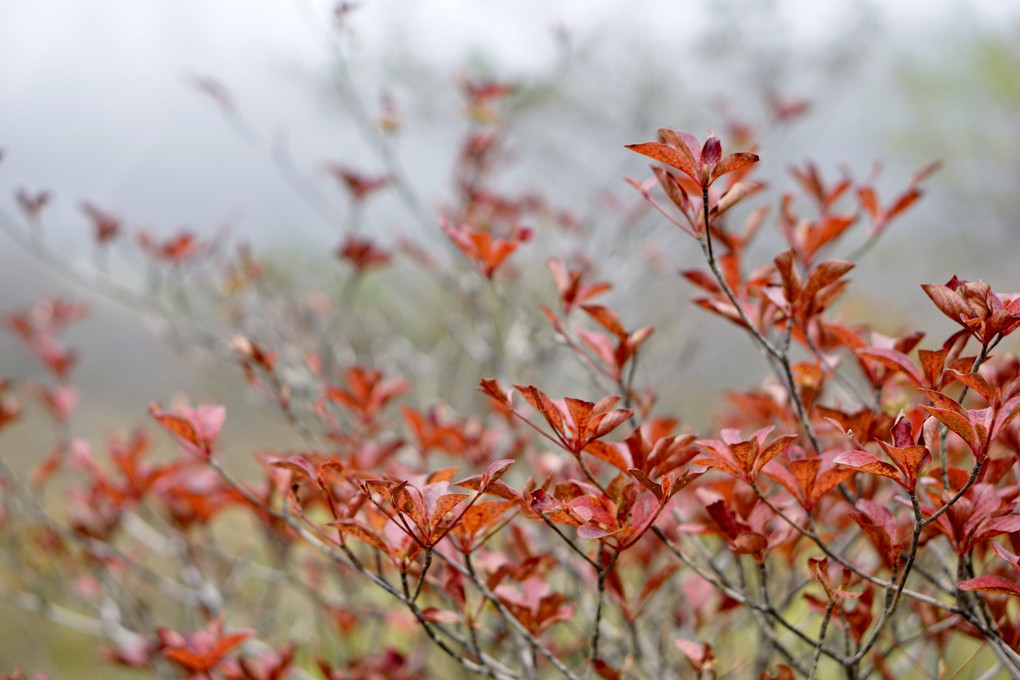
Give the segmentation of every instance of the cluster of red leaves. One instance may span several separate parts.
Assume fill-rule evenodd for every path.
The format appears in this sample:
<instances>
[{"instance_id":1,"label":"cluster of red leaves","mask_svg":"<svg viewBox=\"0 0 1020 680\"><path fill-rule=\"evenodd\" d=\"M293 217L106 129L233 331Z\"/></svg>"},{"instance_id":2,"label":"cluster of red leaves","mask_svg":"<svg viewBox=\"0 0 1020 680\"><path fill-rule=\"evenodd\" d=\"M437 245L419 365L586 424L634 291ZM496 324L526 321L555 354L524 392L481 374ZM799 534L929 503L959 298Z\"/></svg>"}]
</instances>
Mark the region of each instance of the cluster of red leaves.
<instances>
[{"instance_id":1,"label":"cluster of red leaves","mask_svg":"<svg viewBox=\"0 0 1020 680\"><path fill-rule=\"evenodd\" d=\"M894 339L837 323L829 311L845 290L852 262L819 259L858 224L860 213L842 211L841 206L854 197L871 223L869 245L922 195L918 184L938 166L923 168L887 209L879 206L870 183L856 185L849 175L828 186L812 164L793 173L819 213L813 221L796 215L793 194L784 197L778 225L790 247L767 266L744 275L741 264L748 245L760 225L760 213L753 213L738 236L727 229L725 212L748 194L709 194L714 181L727 172L743 170L757 159L747 155L722 156L711 136L699 152L695 139L665 130L658 141L628 147L680 171L679 176L657 167L653 183L630 182L661 211L650 189L657 183L687 222L667 218L701 241L716 269L683 271L685 277L709 295L694 302L746 329L769 357L784 363L791 340L802 346L809 359L780 374L787 394L747 393L736 399L744 411L738 421L769 425L744 442L736 432L724 430L722 439L697 442L707 455L693 461L729 474L756 491L746 503L715 482L698 491L703 506L735 554L752 553L760 562L770 549L790 550L804 534L764 529L782 511L789 522L800 522L785 504L781 489L811 516L849 501L851 518L870 541L883 564L895 572L907 555L940 533L962 559L1000 546L988 539L1015 533L1020 526L1013 485L1001 483L1017 454L1014 420L1020 409L1013 356L1006 371L988 360L991 349L1020 326L1017 296L994 293L989 285L954 278L944 286L924 285L925 292L945 315L964 328L935 349L918 347L924 335L918 333ZM878 398L851 413L819 402L828 381L837 374L841 352L853 358ZM858 575L845 570L837 588L818 569L815 577L844 616L856 611L851 633L861 640L872 623L870 590L850 596L846 588ZM874 477L892 480L916 505L915 539L911 540L911 527L888 502L893 496ZM1014 583L999 574L962 581L959 588L1016 595ZM772 425L799 428L768 446L765 438ZM1003 640L1011 639L1015 625L995 616ZM882 407L897 402L905 412L894 421ZM979 355L963 354L969 337L981 344ZM940 459L944 483L925 473ZM860 472L872 478L858 481L856 494L844 485ZM950 396L950 390L961 388L977 405ZM969 473L962 468L961 447L972 455ZM708 205L691 196L699 189ZM779 484L778 488L762 481L760 475ZM853 607L842 601L861 598ZM815 431L806 443L807 426Z\"/></svg>"},{"instance_id":2,"label":"cluster of red leaves","mask_svg":"<svg viewBox=\"0 0 1020 680\"><path fill-rule=\"evenodd\" d=\"M962 326L984 346L992 346L1000 339L1020 327L1020 295L1004 295L994 293L989 285L983 282L971 282L960 280L955 276L943 286L928 284L921 286L938 308L948 317Z\"/></svg>"},{"instance_id":3,"label":"cluster of red leaves","mask_svg":"<svg viewBox=\"0 0 1020 680\"><path fill-rule=\"evenodd\" d=\"M937 308L961 327L936 348L922 347L923 333L891 338L848 323L833 311L848 285L853 262L827 256L866 216L868 246L920 197L924 168L887 208L880 205L871 181L857 183L848 173L830 185L810 163L792 173L817 215L802 217L795 194L782 197L777 224L786 248L769 262L746 272L766 211L755 209L738 229L730 229L731 209L764 188L748 178L759 158L752 152L723 155L720 139L663 129L657 141L627 147L658 162L652 180L630 183L672 222L702 244L706 267L681 272L699 291L695 304L740 326L776 370L775 381L731 397L739 411L715 434L700 438L671 417L653 415L654 393L635 388L635 365L653 331L650 325L631 330L611 307L591 302L611 289L590 266L548 260L559 311L540 307L569 352L620 395L554 399L533 384L505 388L493 377L479 383L492 411L486 418L454 417L441 404L423 410L402 402L412 383L360 363L337 370L322 354L302 353L309 386L297 397L286 377L296 349L236 334L231 346L248 384L275 403L291 425L301 423L309 449L262 454L260 483L241 483L224 471L220 454L225 408L213 405L148 410L182 455L155 463L146 434L110 439L105 463L81 440L63 436L36 473L40 483L68 464L78 484L67 492L70 537L51 530L39 534L53 552L70 555L69 537L82 541L89 566L122 574L143 550L123 539L139 516L152 512L173 539L194 551L227 509L242 510L264 532L284 575L315 595L309 605L346 636L358 629L359 613L322 586L331 567L345 584L355 576L372 581L408 609L413 624L466 667L498 668L480 638L504 659L523 655L529 676L538 676L539 657L580 660L603 678L623 678L642 650L642 641L613 641L634 646L623 665L598 655L604 595L637 637L643 618L676 591L683 604L655 619L664 631L699 629L715 617L726 626L748 605L767 626L796 629L769 593L782 590L784 604L802 598L823 630L802 655L784 655L799 671L822 654L847 668L865 658L884 671L882 656L910 645L890 633L888 651L875 645L903 598L911 598L924 643L955 633L1016 648L1020 625L1006 597L1020 597L1020 478L1020 360L991 352L1020 326L1020 296L994 293L988 284L959 280L923 288ZM551 218L564 229L572 222L532 195L508 196L494 189L493 172L505 158L496 108L515 88L463 80L472 124L455 169L455 198L439 222L442 230L482 276L489 280L534 233L524 222ZM297 649L292 643L252 656L254 629L230 632L190 563L186 575L205 626L190 634L158 625L106 654L118 664L152 669L163 663L190 677L278 680L291 676ZM66 428L78 396L67 382L75 355L57 340L66 325L85 316L82 306L49 300L8 316L6 323L58 382L35 390L55 425ZM424 656L386 647L381 652L316 663L326 680L420 677L427 670ZM188 231L161 241L143 232L137 239L149 261L183 266L213 251ZM360 274L392 260L373 240L350 234L336 253ZM364 176L333 163L327 167L358 207L396 178ZM726 662L711 644L675 636L673 645L699 674L711 675ZM918 553L938 544L947 545L957 570L930 576L916 569ZM122 220L85 202L99 245L118 237ZM592 635L575 635L586 592L597 592ZM18 417L20 406L0 379L0 429ZM49 197L19 193L26 216L37 220ZM801 102L772 102L777 119L797 115ZM718 550L694 569L685 549ZM825 640L828 625L841 631L844 652ZM787 680L795 671L781 665L759 677ZM262 278L251 258L240 263L247 281ZM757 593L746 584L745 562L758 570ZM572 326L578 307L599 330ZM312 547L322 559L305 561L297 546ZM500 648L515 633L520 648L510 655ZM225 107L233 106L223 92L203 85ZM660 190L676 210L662 208L653 192Z\"/></svg>"},{"instance_id":4,"label":"cluster of red leaves","mask_svg":"<svg viewBox=\"0 0 1020 680\"><path fill-rule=\"evenodd\" d=\"M365 480L360 486L362 494L377 508L385 525L381 533L354 520L339 520L333 523L338 529L355 537L390 555L396 562L404 564L416 555L418 550L431 550L462 522L491 484L500 478L513 460L494 461L480 477L459 481L455 485L477 489L475 494L450 492L449 488L456 469L441 470L420 481L414 479L397 482L382 480ZM504 504L481 506L457 534L460 548L477 548L480 544L474 540L479 532L498 519Z\"/></svg>"},{"instance_id":5,"label":"cluster of red leaves","mask_svg":"<svg viewBox=\"0 0 1020 680\"><path fill-rule=\"evenodd\" d=\"M674 206L679 209L686 223L679 222L651 198L648 185L628 180L649 201L676 225L692 236L700 236L708 227L705 216L721 216L741 200L761 189L761 185L740 181L760 158L754 153L740 152L723 156L720 140L710 133L702 146L692 134L664 128L659 130L660 141L629 145L629 149L651 158L681 172L680 176L660 166L652 166L656 180ZM714 182L725 175L732 175L728 186L721 195L711 189Z\"/></svg>"},{"instance_id":6,"label":"cluster of red leaves","mask_svg":"<svg viewBox=\"0 0 1020 680\"><path fill-rule=\"evenodd\" d=\"M104 245L112 241L120 234L123 224L122 219L117 216L103 210L88 202L82 202L81 207L82 213L86 215L93 224L94 239L97 244Z\"/></svg>"},{"instance_id":7,"label":"cluster of red leaves","mask_svg":"<svg viewBox=\"0 0 1020 680\"><path fill-rule=\"evenodd\" d=\"M409 382L401 378L385 380L380 372L359 366L355 366L346 370L345 375L346 387L328 385L324 394L328 401L341 407L357 418L361 423L367 426L374 422L380 411L395 398L407 392L410 388Z\"/></svg>"},{"instance_id":8,"label":"cluster of red leaves","mask_svg":"<svg viewBox=\"0 0 1020 680\"><path fill-rule=\"evenodd\" d=\"M21 407L18 401L13 396L5 396L5 394L12 386L11 381L0 378L0 429L4 428L16 420L21 412Z\"/></svg>"},{"instance_id":9,"label":"cluster of red leaves","mask_svg":"<svg viewBox=\"0 0 1020 680\"><path fill-rule=\"evenodd\" d=\"M568 315L575 306L588 301L610 290L613 286L607 282L598 282L592 283L584 282L585 273L582 269L567 270L562 260L552 258L548 263L548 267L552 275L557 291L563 314Z\"/></svg>"},{"instance_id":10,"label":"cluster of red leaves","mask_svg":"<svg viewBox=\"0 0 1020 680\"><path fill-rule=\"evenodd\" d=\"M158 640L157 653L173 662L191 674L199 675L203 674L207 675L223 663L227 654L256 634L253 630L245 630L224 634L222 619L214 619L205 627L188 636L167 628L157 628L156 633Z\"/></svg>"},{"instance_id":11,"label":"cluster of red leaves","mask_svg":"<svg viewBox=\"0 0 1020 680\"><path fill-rule=\"evenodd\" d=\"M352 201L357 202L363 202L375 193L391 184L391 178L385 175L377 176L367 176L337 164L333 163L327 163L324 168L325 172L337 180L347 191Z\"/></svg>"},{"instance_id":12,"label":"cluster of red leaves","mask_svg":"<svg viewBox=\"0 0 1020 680\"><path fill-rule=\"evenodd\" d=\"M514 93L516 87L510 83L491 81L476 81L462 75L459 79L461 90L467 102L467 113L470 119L478 123L487 124L494 123L499 120L499 113L496 107L499 101Z\"/></svg>"},{"instance_id":13,"label":"cluster of red leaves","mask_svg":"<svg viewBox=\"0 0 1020 680\"><path fill-rule=\"evenodd\" d=\"M454 169L455 201L444 210L439 222L441 229L457 248L486 278L490 278L521 245L531 240L535 232L534 228L526 225L528 220L554 222L564 229L570 228L572 221L568 214L553 209L539 197L528 193L518 196L508 195L494 188L495 172L510 159L503 146L502 131L494 124L497 118L489 108L512 90L509 86L494 84L479 85L467 84L465 88L474 111L485 111L475 122L480 125L465 137Z\"/></svg>"},{"instance_id":14,"label":"cluster of red leaves","mask_svg":"<svg viewBox=\"0 0 1020 680\"><path fill-rule=\"evenodd\" d=\"M409 655L401 653L395 649L389 648L377 654L350 659L343 668L336 668L325 660L318 660L318 666L326 680L414 680L421 677L427 672L421 655Z\"/></svg>"},{"instance_id":15,"label":"cluster of red leaves","mask_svg":"<svg viewBox=\"0 0 1020 680\"><path fill-rule=\"evenodd\" d=\"M29 680L29 676L26 676L24 672L20 670L16 670L10 673L6 673L2 676L3 680ZM41 671L34 671L32 677L36 680L51 680L51 676Z\"/></svg>"},{"instance_id":16,"label":"cluster of red leaves","mask_svg":"<svg viewBox=\"0 0 1020 680\"><path fill-rule=\"evenodd\" d=\"M337 250L338 257L349 262L359 274L375 268L383 267L389 264L393 255L388 251L379 247L372 239L348 236Z\"/></svg>"},{"instance_id":17,"label":"cluster of red leaves","mask_svg":"<svg viewBox=\"0 0 1020 680\"><path fill-rule=\"evenodd\" d=\"M532 233L530 229L520 228L507 237L494 237L491 232L474 229L465 223L455 225L443 218L440 223L442 230L461 251L483 274L486 278L492 278L497 268L523 243L531 239Z\"/></svg>"},{"instance_id":18,"label":"cluster of red leaves","mask_svg":"<svg viewBox=\"0 0 1020 680\"><path fill-rule=\"evenodd\" d=\"M56 298L48 298L40 301L26 308L10 314L5 319L5 327L22 341L29 350L56 379L61 380L66 378L76 362L75 353L63 345L59 337L69 324L82 320L88 315L88 307L82 303L69 303Z\"/></svg>"},{"instance_id":19,"label":"cluster of red leaves","mask_svg":"<svg viewBox=\"0 0 1020 680\"><path fill-rule=\"evenodd\" d=\"M705 192L720 177L755 163L760 159L756 154L745 152L730 154L723 158L721 142L717 137L710 134L703 145L699 145L697 138L689 133L664 128L659 130L661 141L627 145L628 148L679 170ZM683 192L683 186L676 182L677 188Z\"/></svg>"},{"instance_id":20,"label":"cluster of red leaves","mask_svg":"<svg viewBox=\"0 0 1020 680\"><path fill-rule=\"evenodd\" d=\"M181 230L161 241L148 230L139 230L136 235L138 245L151 261L178 266L200 259L210 254L213 249L213 244L201 241L195 233L189 230Z\"/></svg>"},{"instance_id":21,"label":"cluster of red leaves","mask_svg":"<svg viewBox=\"0 0 1020 680\"><path fill-rule=\"evenodd\" d=\"M43 190L33 194L23 188L16 190L15 197L18 205L29 220L34 221L39 219L43 211L49 204L52 198L50 192Z\"/></svg>"},{"instance_id":22,"label":"cluster of red leaves","mask_svg":"<svg viewBox=\"0 0 1020 680\"><path fill-rule=\"evenodd\" d=\"M202 459L207 459L211 457L215 441L222 427L226 414L225 409L221 406L202 406L196 409L184 406L178 407L178 414L161 411L158 405L151 404L149 410L151 416L173 435L175 439L189 455Z\"/></svg>"},{"instance_id":23,"label":"cluster of red leaves","mask_svg":"<svg viewBox=\"0 0 1020 680\"><path fill-rule=\"evenodd\" d=\"M55 431L61 435L45 456L35 471L35 482L43 483L77 451L88 445L69 437L67 425L78 404L78 390L70 384L70 375L77 361L77 355L60 337L69 325L88 317L89 309L84 303L66 302L57 298L47 298L6 316L5 327L23 343L34 357L48 371L51 382L29 382L28 389L43 405ZM14 398L3 395L13 386L9 380L0 379L0 429L12 422L21 414L21 404Z\"/></svg>"},{"instance_id":24,"label":"cluster of red leaves","mask_svg":"<svg viewBox=\"0 0 1020 680\"><path fill-rule=\"evenodd\" d=\"M158 627L151 639L137 639L128 645L104 650L105 657L121 665L142 669L153 669L158 660L166 660L190 678L221 678L225 680L281 680L292 675L296 647L291 643L278 650L268 650L258 654L238 654L238 649L247 641L255 637L257 631L246 629L225 633L223 618L213 618L202 628L192 633L183 633L167 627Z\"/></svg>"}]
</instances>

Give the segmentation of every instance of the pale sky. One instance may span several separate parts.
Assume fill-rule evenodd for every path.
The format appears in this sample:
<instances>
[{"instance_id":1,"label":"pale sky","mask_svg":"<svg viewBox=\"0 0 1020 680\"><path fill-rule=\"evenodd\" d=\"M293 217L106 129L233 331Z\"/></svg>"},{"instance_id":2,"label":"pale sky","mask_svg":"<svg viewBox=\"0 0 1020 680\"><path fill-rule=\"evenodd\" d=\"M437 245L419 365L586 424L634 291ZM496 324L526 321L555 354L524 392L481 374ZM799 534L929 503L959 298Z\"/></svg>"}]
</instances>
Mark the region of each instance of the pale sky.
<instances>
[{"instance_id":1,"label":"pale sky","mask_svg":"<svg viewBox=\"0 0 1020 680\"><path fill-rule=\"evenodd\" d=\"M341 154L371 163L357 143L348 139L334 107L319 94L330 60L328 41L321 36L330 3L319 0L35 0L31 2L0 0L0 145L8 150L0 169L0 200L18 186L53 189L59 199L53 213L72 220L78 200L88 198L169 230L185 225L204 230L240 213L247 224L292 222L299 231L311 216L267 166L229 134L213 106L185 85L190 74L210 74L227 84L252 122L269 137L286 131L301 169L311 171L321 161ZM659 0L623 6L614 0L551 2L547 0L364 0L352 17L355 57L377 62L403 53L418 66L454 74L468 56L482 54L508 77L523 77L549 69L556 52L551 27L564 25L579 43L619 40L610 49L626 50L635 38L652 54L663 52L661 68L691 71L699 67L675 56L679 49L722 20L722 11L737 11L751 0L690 3ZM892 32L907 34L948 15L992 23L1016 12L1016 0L898 0L874 4ZM857 3L850 1L781 0L775 25L786 31L781 42L797 48L825 40ZM715 15L691 10L708 5L720 9Z\"/></svg>"}]
</instances>

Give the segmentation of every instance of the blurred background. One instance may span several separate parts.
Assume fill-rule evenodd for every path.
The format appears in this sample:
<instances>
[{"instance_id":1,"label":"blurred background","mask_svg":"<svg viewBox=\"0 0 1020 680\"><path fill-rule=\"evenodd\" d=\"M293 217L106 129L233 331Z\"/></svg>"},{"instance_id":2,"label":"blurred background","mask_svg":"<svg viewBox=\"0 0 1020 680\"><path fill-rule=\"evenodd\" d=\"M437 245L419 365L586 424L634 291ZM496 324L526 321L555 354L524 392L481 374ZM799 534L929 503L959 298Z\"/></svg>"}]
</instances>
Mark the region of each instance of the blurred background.
<instances>
[{"instance_id":1,"label":"blurred background","mask_svg":"<svg viewBox=\"0 0 1020 680\"><path fill-rule=\"evenodd\" d=\"M945 336L950 324L933 312L918 284L960 278L988 280L998 292L1020 291L1020 221L1020 6L1011 0L866 2L730 0L568 3L531 0L365 0L340 7L318 0L182 0L140 3L130 0L0 2L0 204L7 216L20 217L15 193L51 192L41 220L47 242L72 264L92 258L91 225L78 206L84 199L121 217L129 230L145 229L165 237L185 227L201 235L247 241L288 285L336 283L332 255L351 211L341 187L323 168L334 162L374 176L387 170L351 105L400 116L394 149L425 214L436 214L445 203L458 145L466 129L462 80L516 83L505 122L513 159L500 180L514 191L538 191L589 226L604 277L618 284L613 303L635 296L643 302L626 311L627 326L657 325L653 343L676 371L669 403L693 425L706 424L720 387L759 383L765 367L731 358L748 346L727 324L689 308L690 287L674 274L699 262L697 246L652 216L645 218L667 244L653 257L602 225L640 201L622 177L646 178L648 165L622 146L652 139L658 127L717 132L730 152L734 123L755 126L771 201L793 186L787 168L811 158L828 180L837 179L843 166L862 179L883 163L875 183L884 202L903 189L916 169L941 158L944 168L925 183L926 196L861 260L847 314L868 313L892 336L920 328ZM8 313L48 293L90 301L95 315L68 336L82 356L75 378L83 393L75 431L92 438L146 421L145 407L180 393L228 404L226 435L238 450L300 445L291 432L271 425L249 401L237 368L209 363L184 343L167 342L159 322L83 288L58 263L44 264L0 233L0 312ZM363 229L388 245L408 237L445 263L451 253L442 233L398 200L371 201L360 219ZM26 470L49 440L31 424L44 422L27 409L26 420L0 437L0 453ZM38 371L10 335L0 335L0 377L28 377ZM385 302L386 279L381 277L370 291L368 307L385 316L412 312ZM129 282L142 277L129 256L114 252L109 271ZM0 645L0 669L32 663L22 648ZM36 637L37 659L58 658L65 643ZM806 105L806 114L789 124L777 119L777 109ZM770 232L760 244L761 264L771 260L778 241ZM438 395L467 410L476 380L463 393ZM551 290L548 274L539 263L533 287ZM504 382L525 382L529 376L501 375Z\"/></svg>"}]
</instances>

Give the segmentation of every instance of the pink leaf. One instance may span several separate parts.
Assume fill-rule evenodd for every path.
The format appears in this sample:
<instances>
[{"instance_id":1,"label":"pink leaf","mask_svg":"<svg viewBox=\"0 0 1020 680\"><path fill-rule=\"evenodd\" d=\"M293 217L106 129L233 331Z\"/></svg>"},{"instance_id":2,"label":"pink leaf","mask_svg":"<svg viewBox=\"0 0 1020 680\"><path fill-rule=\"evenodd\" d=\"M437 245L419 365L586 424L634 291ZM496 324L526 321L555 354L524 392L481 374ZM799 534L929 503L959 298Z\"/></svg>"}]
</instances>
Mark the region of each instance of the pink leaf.
<instances>
[{"instance_id":1,"label":"pink leaf","mask_svg":"<svg viewBox=\"0 0 1020 680\"><path fill-rule=\"evenodd\" d=\"M997 594L1005 594L1020 597L1020 585L997 576L986 575L959 582L957 585L961 590L987 592Z\"/></svg>"}]
</instances>

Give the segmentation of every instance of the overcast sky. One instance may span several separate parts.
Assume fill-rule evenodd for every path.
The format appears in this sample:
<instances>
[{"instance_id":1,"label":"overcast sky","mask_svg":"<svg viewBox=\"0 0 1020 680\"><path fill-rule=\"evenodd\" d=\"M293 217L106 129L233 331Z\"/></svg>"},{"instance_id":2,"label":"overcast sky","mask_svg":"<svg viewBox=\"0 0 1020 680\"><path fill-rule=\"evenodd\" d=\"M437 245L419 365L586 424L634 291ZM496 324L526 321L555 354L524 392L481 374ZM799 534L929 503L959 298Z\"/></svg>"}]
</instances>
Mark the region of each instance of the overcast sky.
<instances>
[{"instance_id":1,"label":"overcast sky","mask_svg":"<svg viewBox=\"0 0 1020 680\"><path fill-rule=\"evenodd\" d=\"M265 225L287 220L302 230L307 208L280 186L269 167L231 136L209 102L185 85L192 74L210 74L227 84L252 122L268 136L287 133L305 170L345 148L335 112L314 92L313 79L326 71L332 55L322 33L328 23L330 3L319 0L184 0L139 2L135 0L8 0L0 3L0 143L8 152L0 172L0 192L19 186L52 188L59 197L53 214L69 219L78 200L85 197L124 211L137 220L207 228L230 218ZM721 19L697 10L703 3L652 2L623 5L615 1L553 2L546 0L364 0L352 18L355 53L368 60L406 53L419 68L455 72L469 55L482 55L508 77L523 77L549 69L556 53L550 27L563 25L577 39L639 41L650 53L659 48L673 60L678 46L693 40ZM1013 0L950 1L899 0L882 4L878 14L892 31L908 32L952 13L994 21L1016 10ZM786 41L801 48L828 39L856 2L777 2ZM707 5L739 9L743 3L731 1ZM692 68L678 62L669 68Z\"/></svg>"}]
</instances>

